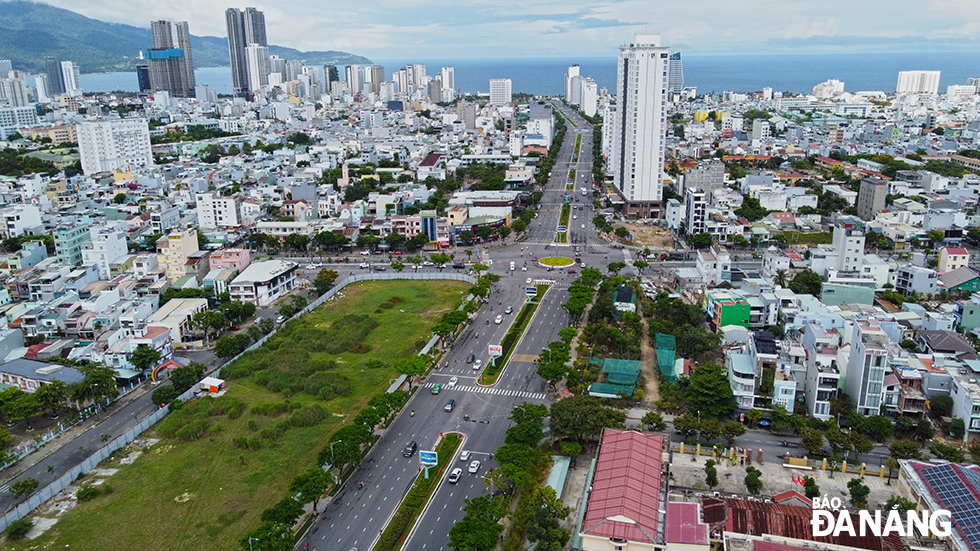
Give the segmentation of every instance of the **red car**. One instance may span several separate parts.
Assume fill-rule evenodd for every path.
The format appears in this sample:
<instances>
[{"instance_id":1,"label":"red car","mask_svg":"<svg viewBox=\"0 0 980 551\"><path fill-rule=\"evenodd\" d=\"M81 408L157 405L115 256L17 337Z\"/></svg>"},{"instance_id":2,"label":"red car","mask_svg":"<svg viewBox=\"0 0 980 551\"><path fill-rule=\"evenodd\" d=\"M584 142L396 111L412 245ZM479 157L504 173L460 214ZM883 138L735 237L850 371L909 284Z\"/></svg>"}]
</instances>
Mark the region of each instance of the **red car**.
<instances>
[{"instance_id":1,"label":"red car","mask_svg":"<svg viewBox=\"0 0 980 551\"><path fill-rule=\"evenodd\" d=\"M338 263L342 263L347 261L347 258L338 258L334 260L336 261L334 262Z\"/></svg>"},{"instance_id":2,"label":"red car","mask_svg":"<svg viewBox=\"0 0 980 551\"><path fill-rule=\"evenodd\" d=\"M537 258L536 257L532 257L532 261L537 261Z\"/></svg>"},{"instance_id":3,"label":"red car","mask_svg":"<svg viewBox=\"0 0 980 551\"><path fill-rule=\"evenodd\" d=\"M568 272L568 274L575 274L576 272L577 271L573 269L569 269Z\"/></svg>"},{"instance_id":4,"label":"red car","mask_svg":"<svg viewBox=\"0 0 980 551\"><path fill-rule=\"evenodd\" d=\"M400 251L396 251L392 254L397 255L401 255L404 254Z\"/></svg>"},{"instance_id":5,"label":"red car","mask_svg":"<svg viewBox=\"0 0 980 551\"><path fill-rule=\"evenodd\" d=\"M240 327L236 325L232 325L229 329L232 331L236 331L240 330Z\"/></svg>"}]
</instances>

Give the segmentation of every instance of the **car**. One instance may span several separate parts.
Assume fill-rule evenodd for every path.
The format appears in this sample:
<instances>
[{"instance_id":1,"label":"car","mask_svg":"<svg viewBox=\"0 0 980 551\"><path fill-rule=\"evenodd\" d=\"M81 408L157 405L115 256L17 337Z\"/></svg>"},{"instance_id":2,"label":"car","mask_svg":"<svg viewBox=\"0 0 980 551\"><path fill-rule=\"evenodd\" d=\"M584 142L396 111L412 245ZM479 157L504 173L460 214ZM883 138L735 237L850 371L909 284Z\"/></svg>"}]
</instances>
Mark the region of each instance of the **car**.
<instances>
[{"instance_id":1,"label":"car","mask_svg":"<svg viewBox=\"0 0 980 551\"><path fill-rule=\"evenodd\" d=\"M513 307L511 306L507 306L504 312L506 314L511 314L513 311Z\"/></svg>"},{"instance_id":2,"label":"car","mask_svg":"<svg viewBox=\"0 0 980 551\"><path fill-rule=\"evenodd\" d=\"M482 361L478 359L473 363L473 370L478 370L480 369L482 365Z\"/></svg>"},{"instance_id":3,"label":"car","mask_svg":"<svg viewBox=\"0 0 980 551\"><path fill-rule=\"evenodd\" d=\"M369 250L364 250L359 254L366 256L371 254Z\"/></svg>"},{"instance_id":4,"label":"car","mask_svg":"<svg viewBox=\"0 0 980 551\"><path fill-rule=\"evenodd\" d=\"M525 265L523 266L522 267L522 271L527 271L527 266Z\"/></svg>"},{"instance_id":5,"label":"car","mask_svg":"<svg viewBox=\"0 0 980 551\"><path fill-rule=\"evenodd\" d=\"M377 264L373 266L374 271L385 271L386 267L386 266L381 264Z\"/></svg>"},{"instance_id":6,"label":"car","mask_svg":"<svg viewBox=\"0 0 980 551\"><path fill-rule=\"evenodd\" d=\"M481 464L479 460L473 460L470 464L468 468L468 472L471 473L477 473L479 470Z\"/></svg>"},{"instance_id":7,"label":"car","mask_svg":"<svg viewBox=\"0 0 980 551\"><path fill-rule=\"evenodd\" d=\"M503 319L503 315L497 315L494 321L495 324L501 324Z\"/></svg>"},{"instance_id":8,"label":"car","mask_svg":"<svg viewBox=\"0 0 980 551\"><path fill-rule=\"evenodd\" d=\"M452 484L457 483L461 476L462 472L462 468L454 468L451 472L448 478L448 482Z\"/></svg>"},{"instance_id":9,"label":"car","mask_svg":"<svg viewBox=\"0 0 980 551\"><path fill-rule=\"evenodd\" d=\"M399 256L403 254L402 251L395 251L392 255Z\"/></svg>"},{"instance_id":10,"label":"car","mask_svg":"<svg viewBox=\"0 0 980 551\"><path fill-rule=\"evenodd\" d=\"M349 260L345 257L346 258L339 258L335 259L335 263L344 263L348 261ZM323 266L320 264L315 264L315 268L319 268Z\"/></svg>"},{"instance_id":11,"label":"car","mask_svg":"<svg viewBox=\"0 0 980 551\"><path fill-rule=\"evenodd\" d=\"M411 457L416 452L418 447L416 441L410 441L406 446L406 447L403 451L403 456L407 457Z\"/></svg>"},{"instance_id":12,"label":"car","mask_svg":"<svg viewBox=\"0 0 980 551\"><path fill-rule=\"evenodd\" d=\"M467 362L465 363L473 363L475 360L475 354L472 353L468 355L465 361Z\"/></svg>"},{"instance_id":13,"label":"car","mask_svg":"<svg viewBox=\"0 0 980 551\"><path fill-rule=\"evenodd\" d=\"M581 229L585 229L586 225L585 227L585 224L582 224L581 227Z\"/></svg>"},{"instance_id":14,"label":"car","mask_svg":"<svg viewBox=\"0 0 980 551\"><path fill-rule=\"evenodd\" d=\"M532 283L532 278L527 278L526 280L526 284L529 285Z\"/></svg>"},{"instance_id":15,"label":"car","mask_svg":"<svg viewBox=\"0 0 980 551\"><path fill-rule=\"evenodd\" d=\"M452 412L454 408L455 404L455 403L454 399L450 399L446 404L444 407L444 411L447 412Z\"/></svg>"},{"instance_id":16,"label":"car","mask_svg":"<svg viewBox=\"0 0 980 551\"><path fill-rule=\"evenodd\" d=\"M359 264L360 269L361 268L369 268L370 266L370 264L366 262L363 262Z\"/></svg>"},{"instance_id":17,"label":"car","mask_svg":"<svg viewBox=\"0 0 980 551\"><path fill-rule=\"evenodd\" d=\"M455 376L451 378L448 383L447 386L454 386L456 385L458 381L458 377L455 377Z\"/></svg>"},{"instance_id":18,"label":"car","mask_svg":"<svg viewBox=\"0 0 980 551\"><path fill-rule=\"evenodd\" d=\"M284 316L280 315L275 320L277 324L280 324L284 322L287 318Z\"/></svg>"},{"instance_id":19,"label":"car","mask_svg":"<svg viewBox=\"0 0 980 551\"><path fill-rule=\"evenodd\" d=\"M442 384L440 383L436 383L433 387L431 392L433 393L431 394L438 394L440 393L442 388Z\"/></svg>"},{"instance_id":20,"label":"car","mask_svg":"<svg viewBox=\"0 0 980 551\"><path fill-rule=\"evenodd\" d=\"M569 269L568 272L568 274L575 274L576 272L577 271L573 269Z\"/></svg>"},{"instance_id":21,"label":"car","mask_svg":"<svg viewBox=\"0 0 980 551\"><path fill-rule=\"evenodd\" d=\"M573 220L577 220L577 215L573 215Z\"/></svg>"},{"instance_id":22,"label":"car","mask_svg":"<svg viewBox=\"0 0 980 551\"><path fill-rule=\"evenodd\" d=\"M430 261L427 260L422 262L422 266L434 266L434 263Z\"/></svg>"},{"instance_id":23,"label":"car","mask_svg":"<svg viewBox=\"0 0 980 551\"><path fill-rule=\"evenodd\" d=\"M462 461L468 461L470 458L470 453L468 450L464 450L460 453L459 460Z\"/></svg>"}]
</instances>

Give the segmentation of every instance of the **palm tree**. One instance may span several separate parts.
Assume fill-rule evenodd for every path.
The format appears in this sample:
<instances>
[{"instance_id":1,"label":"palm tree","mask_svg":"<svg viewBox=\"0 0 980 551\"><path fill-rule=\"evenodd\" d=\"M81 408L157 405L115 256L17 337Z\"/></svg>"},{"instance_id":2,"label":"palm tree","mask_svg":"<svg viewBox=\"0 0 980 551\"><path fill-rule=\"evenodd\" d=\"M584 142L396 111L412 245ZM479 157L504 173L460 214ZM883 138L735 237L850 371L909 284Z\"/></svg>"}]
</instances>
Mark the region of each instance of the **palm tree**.
<instances>
[{"instance_id":1,"label":"palm tree","mask_svg":"<svg viewBox=\"0 0 980 551\"><path fill-rule=\"evenodd\" d=\"M785 288L787 285L788 274L787 270L783 269L778 269L775 275L774 283L779 286Z\"/></svg>"}]
</instances>

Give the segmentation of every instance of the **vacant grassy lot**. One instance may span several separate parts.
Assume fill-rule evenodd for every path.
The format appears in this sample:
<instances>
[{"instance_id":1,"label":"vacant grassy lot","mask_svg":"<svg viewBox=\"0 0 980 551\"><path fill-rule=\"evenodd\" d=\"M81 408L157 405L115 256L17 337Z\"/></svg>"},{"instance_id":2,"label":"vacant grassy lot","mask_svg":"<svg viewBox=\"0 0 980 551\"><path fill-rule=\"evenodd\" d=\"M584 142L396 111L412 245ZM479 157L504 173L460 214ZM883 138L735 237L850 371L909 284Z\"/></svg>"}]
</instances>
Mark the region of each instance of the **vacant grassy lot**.
<instances>
[{"instance_id":1,"label":"vacant grassy lot","mask_svg":"<svg viewBox=\"0 0 980 551\"><path fill-rule=\"evenodd\" d=\"M350 286L316 312L292 323L263 349L242 361L251 374L229 380L229 390L219 403L226 407L189 405L185 422L174 413L143 436L161 439L128 466L119 464L124 452L100 467L120 470L102 480L113 489L64 513L49 530L34 541L4 542L6 548L16 550L41 549L103 550L108 549L179 549L183 551L239 550L239 539L259 525L259 513L286 496L286 488L293 477L310 467L331 433L359 411L373 394L384 391L395 374L390 362L416 354L416 344L428 338L430 326L458 302L468 285L457 282L385 281ZM305 372L315 385L292 377ZM38 516L56 518L53 511L42 512ZM267 406L288 401L288 408Z\"/></svg>"}]
</instances>

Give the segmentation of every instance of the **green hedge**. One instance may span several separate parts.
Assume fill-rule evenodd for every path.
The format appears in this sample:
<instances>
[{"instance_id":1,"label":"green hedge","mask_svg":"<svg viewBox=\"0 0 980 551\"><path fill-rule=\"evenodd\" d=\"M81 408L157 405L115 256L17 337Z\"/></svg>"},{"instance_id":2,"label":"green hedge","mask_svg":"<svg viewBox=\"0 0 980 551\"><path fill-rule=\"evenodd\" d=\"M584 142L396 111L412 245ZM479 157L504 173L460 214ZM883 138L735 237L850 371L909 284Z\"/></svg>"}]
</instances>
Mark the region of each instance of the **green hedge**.
<instances>
[{"instance_id":1,"label":"green hedge","mask_svg":"<svg viewBox=\"0 0 980 551\"><path fill-rule=\"evenodd\" d=\"M510 356L516 344L528 325L531 317L538 306L537 302L525 303L510 329L501 342L502 348L502 355L496 365L492 366L488 365L482 374L480 380L486 378L490 380L485 384L492 384L500 373ZM540 300L540 294L537 298Z\"/></svg>"}]
</instances>

